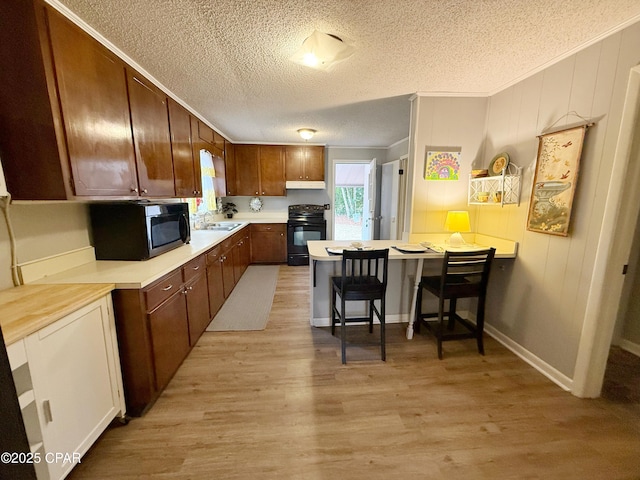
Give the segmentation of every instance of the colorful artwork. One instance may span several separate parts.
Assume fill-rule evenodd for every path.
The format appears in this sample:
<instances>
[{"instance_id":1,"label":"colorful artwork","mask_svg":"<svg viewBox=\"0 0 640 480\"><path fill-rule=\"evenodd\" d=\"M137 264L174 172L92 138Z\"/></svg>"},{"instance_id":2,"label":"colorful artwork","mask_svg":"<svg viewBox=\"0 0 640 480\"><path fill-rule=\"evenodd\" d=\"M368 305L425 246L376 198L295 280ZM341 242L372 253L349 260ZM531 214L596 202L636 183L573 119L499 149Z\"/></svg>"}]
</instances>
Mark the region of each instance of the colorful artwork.
<instances>
[{"instance_id":1,"label":"colorful artwork","mask_svg":"<svg viewBox=\"0 0 640 480\"><path fill-rule=\"evenodd\" d=\"M578 170L586 128L584 124L583 126L572 128L540 136L536 169L529 210L527 225L528 230L538 232L564 236L568 236L569 223L576 186Z\"/></svg>"},{"instance_id":2,"label":"colorful artwork","mask_svg":"<svg viewBox=\"0 0 640 480\"><path fill-rule=\"evenodd\" d=\"M427 180L459 180L460 162L461 153L458 151L427 151L425 162L425 169L424 178Z\"/></svg>"}]
</instances>

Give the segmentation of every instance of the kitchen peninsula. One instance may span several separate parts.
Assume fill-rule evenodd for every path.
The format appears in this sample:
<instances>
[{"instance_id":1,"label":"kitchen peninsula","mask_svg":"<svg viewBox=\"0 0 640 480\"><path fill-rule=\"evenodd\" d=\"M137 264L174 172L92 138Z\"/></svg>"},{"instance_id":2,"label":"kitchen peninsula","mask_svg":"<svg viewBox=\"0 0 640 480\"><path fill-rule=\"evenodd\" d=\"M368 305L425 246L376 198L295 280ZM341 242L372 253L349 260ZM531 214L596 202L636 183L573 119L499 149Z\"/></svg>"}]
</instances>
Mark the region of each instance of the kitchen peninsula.
<instances>
[{"instance_id":1,"label":"kitchen peninsula","mask_svg":"<svg viewBox=\"0 0 640 480\"><path fill-rule=\"evenodd\" d=\"M427 235L412 235L410 244L395 240L375 240L363 242L363 248L383 249L389 247L388 283L386 301L386 323L408 322L407 338L411 339L413 335L413 325L411 320L415 315L415 305L418 285L415 281L425 270L432 274L439 274L448 236L443 234L431 234ZM311 267L310 272L310 321L313 326L330 326L330 276L340 274L342 256L330 251L339 251L341 247L350 247L351 241L308 241ZM493 237L477 234L466 238L468 244L465 250L481 249L492 247L496 248L495 259L515 259L519 243ZM420 242L430 242L431 248L421 252L404 251L394 248L408 245L419 247ZM347 316L363 316L363 304L353 302L347 310Z\"/></svg>"}]
</instances>

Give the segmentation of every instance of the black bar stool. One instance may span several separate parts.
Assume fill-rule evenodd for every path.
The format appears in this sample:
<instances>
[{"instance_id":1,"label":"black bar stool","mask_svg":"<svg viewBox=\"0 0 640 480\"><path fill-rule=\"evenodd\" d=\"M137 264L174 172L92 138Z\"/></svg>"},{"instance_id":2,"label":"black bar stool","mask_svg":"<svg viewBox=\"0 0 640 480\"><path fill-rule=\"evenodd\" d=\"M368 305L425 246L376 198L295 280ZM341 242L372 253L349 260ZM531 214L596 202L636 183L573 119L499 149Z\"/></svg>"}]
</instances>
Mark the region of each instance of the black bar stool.
<instances>
[{"instance_id":1,"label":"black bar stool","mask_svg":"<svg viewBox=\"0 0 640 480\"><path fill-rule=\"evenodd\" d=\"M385 342L385 300L387 283L388 249L360 251L343 250L341 276L331 276L332 291L331 302L331 332L334 336L336 323L341 325L341 332L342 363L346 364L346 323L369 323L369 332L373 333L373 316L375 312L380 324L381 354L382 360L386 361ZM346 301L368 301L368 317L346 318ZM379 310L374 304L374 300L379 300L380 304ZM336 302L338 294L340 298L340 308L337 307Z\"/></svg>"},{"instance_id":2,"label":"black bar stool","mask_svg":"<svg viewBox=\"0 0 640 480\"><path fill-rule=\"evenodd\" d=\"M442 360L442 341L470 338L476 338L479 353L484 355L483 336L486 293L491 265L495 254L495 247L481 251L468 251L464 252L446 251L440 276L423 276L419 285L416 308L416 317L414 327L416 332L420 332L420 326L424 325L436 335L438 346L438 358ZM456 303L458 298L472 298L477 297L476 325L472 323L467 319L461 318L456 312ZM422 313L422 296L423 288L439 298L439 308L437 313ZM453 333L456 320L467 330L459 333ZM444 321L445 316L448 320L447 331L445 332ZM449 309L445 311L445 300L449 300ZM427 319L437 317L437 321Z\"/></svg>"}]
</instances>

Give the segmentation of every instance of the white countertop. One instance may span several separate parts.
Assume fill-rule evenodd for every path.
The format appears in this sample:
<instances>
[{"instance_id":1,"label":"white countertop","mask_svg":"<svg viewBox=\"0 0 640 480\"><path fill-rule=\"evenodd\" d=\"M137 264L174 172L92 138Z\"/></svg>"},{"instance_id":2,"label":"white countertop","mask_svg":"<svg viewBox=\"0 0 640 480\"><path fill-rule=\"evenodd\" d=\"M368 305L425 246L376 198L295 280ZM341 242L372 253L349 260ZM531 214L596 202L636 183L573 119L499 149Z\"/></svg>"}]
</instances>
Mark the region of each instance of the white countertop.
<instances>
[{"instance_id":1,"label":"white countertop","mask_svg":"<svg viewBox=\"0 0 640 480\"><path fill-rule=\"evenodd\" d=\"M137 289L142 288L208 250L240 230L242 226L229 232L225 232L201 230L192 230L190 243L177 248L145 261L93 261L42 279L37 282L43 284L62 284L113 283L117 289ZM233 223L249 224L238 219Z\"/></svg>"},{"instance_id":2,"label":"white countertop","mask_svg":"<svg viewBox=\"0 0 640 480\"><path fill-rule=\"evenodd\" d=\"M451 248L441 241L441 236L430 236L426 235L418 241L431 241L433 250L422 252L403 252L391 247L400 247L408 244L399 240L380 240L362 241L363 246L378 249L389 248L389 259L443 258L445 250L449 249L456 252L456 249ZM458 250L468 251L485 249L491 247L496 247L495 258L516 258L518 243L510 241L484 236L476 236L475 241ZM326 248L335 247L349 247L352 241L315 240L307 242L310 258L317 261L340 261L342 256L329 253ZM418 248L420 242L416 241L409 245Z\"/></svg>"},{"instance_id":3,"label":"white countertop","mask_svg":"<svg viewBox=\"0 0 640 480\"><path fill-rule=\"evenodd\" d=\"M242 225L231 231L191 230L191 242L146 261L112 261L100 260L88 262L62 272L47 276L33 283L46 284L73 284L114 283L117 289L136 289L143 288L164 275L178 268L187 262L212 248L250 223L287 223L287 215L255 213L257 214L237 214L231 219L219 220L215 223L238 223Z\"/></svg>"}]
</instances>

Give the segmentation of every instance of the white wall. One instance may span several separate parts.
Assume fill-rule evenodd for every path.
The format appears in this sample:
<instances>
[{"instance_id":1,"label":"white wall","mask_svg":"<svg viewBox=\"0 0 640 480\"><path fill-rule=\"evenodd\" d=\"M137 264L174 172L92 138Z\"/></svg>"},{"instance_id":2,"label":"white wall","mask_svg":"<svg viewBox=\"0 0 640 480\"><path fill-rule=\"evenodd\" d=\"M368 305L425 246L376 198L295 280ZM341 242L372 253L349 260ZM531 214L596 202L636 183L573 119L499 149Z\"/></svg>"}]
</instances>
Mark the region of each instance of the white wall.
<instances>
[{"instance_id":1,"label":"white wall","mask_svg":"<svg viewBox=\"0 0 640 480\"><path fill-rule=\"evenodd\" d=\"M413 172L408 182L414 191L409 193L413 202L410 211L410 224L404 223L411 234L443 232L447 210L468 210L467 203L468 180L471 168L488 160L483 158L483 139L488 99L479 97L456 98L452 97L435 97L415 96L412 105L412 112L416 114L416 118L409 161ZM424 179L425 162L426 152L429 147L459 147L461 151L461 169L458 181L428 181ZM471 226L475 229L474 212L471 208Z\"/></svg>"},{"instance_id":2,"label":"white wall","mask_svg":"<svg viewBox=\"0 0 640 480\"><path fill-rule=\"evenodd\" d=\"M480 206L470 209L473 229L478 232L519 242L518 258L512 262L502 262L493 270L487 313L487 324L543 364L570 380L574 374L578 349L586 314L586 309L611 175L615 175L611 168L619 132L622 110L630 69L640 61L640 24L635 24L511 87L489 98L486 105L486 120L482 118L482 104L471 99L456 99L418 98L412 117L415 121L414 167L418 169L416 175L411 232L432 231L440 225L446 210L452 205L466 206L463 198L464 182L447 188L448 182L423 182L419 177L426 144L462 145L466 174L475 160L475 168L488 166L490 160L497 152L508 151L513 162L525 168L520 206ZM555 123L554 130L582 122L578 117L564 115L573 111L597 124L588 130L582 156L569 236L561 237L526 231L526 222L538 144L537 135ZM485 125L483 138L476 137L480 124Z\"/></svg>"},{"instance_id":3,"label":"white wall","mask_svg":"<svg viewBox=\"0 0 640 480\"><path fill-rule=\"evenodd\" d=\"M18 263L23 263L84 247L90 246L89 224L87 204L68 202L47 204L38 203L22 204L14 204L10 206L10 215L16 239L16 251ZM10 267L10 246L7 228L3 218L0 227L0 289L12 288L13 284Z\"/></svg>"}]
</instances>

